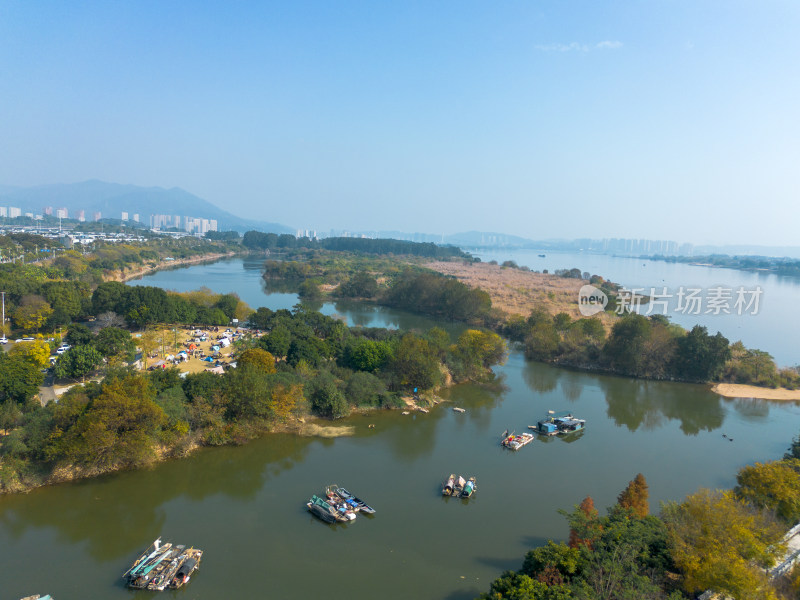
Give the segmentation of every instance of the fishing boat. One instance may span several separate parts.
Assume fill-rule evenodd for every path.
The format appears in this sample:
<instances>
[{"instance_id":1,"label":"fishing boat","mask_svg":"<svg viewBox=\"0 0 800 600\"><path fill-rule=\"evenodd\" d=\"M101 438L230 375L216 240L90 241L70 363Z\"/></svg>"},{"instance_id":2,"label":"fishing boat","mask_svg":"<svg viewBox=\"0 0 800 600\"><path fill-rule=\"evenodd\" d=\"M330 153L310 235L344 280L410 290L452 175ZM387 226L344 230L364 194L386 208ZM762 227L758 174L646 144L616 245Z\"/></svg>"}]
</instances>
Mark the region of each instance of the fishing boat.
<instances>
[{"instance_id":1,"label":"fishing boat","mask_svg":"<svg viewBox=\"0 0 800 600\"><path fill-rule=\"evenodd\" d=\"M467 482L463 477L459 475L454 484L452 496L460 497Z\"/></svg>"},{"instance_id":2,"label":"fishing boat","mask_svg":"<svg viewBox=\"0 0 800 600\"><path fill-rule=\"evenodd\" d=\"M449 496L453 495L453 493L455 482L455 474L450 474L446 481L444 483L442 489L442 496Z\"/></svg>"},{"instance_id":3,"label":"fishing boat","mask_svg":"<svg viewBox=\"0 0 800 600\"><path fill-rule=\"evenodd\" d=\"M505 437L501 440L501 445L511 450L516 451L533 441L534 437L532 433L523 433L518 435L512 434Z\"/></svg>"},{"instance_id":4,"label":"fishing boat","mask_svg":"<svg viewBox=\"0 0 800 600\"><path fill-rule=\"evenodd\" d=\"M465 413L465 409L458 407L453 407L453 411L459 413Z\"/></svg>"},{"instance_id":5,"label":"fishing boat","mask_svg":"<svg viewBox=\"0 0 800 600\"><path fill-rule=\"evenodd\" d=\"M563 435L583 430L586 422L585 420L576 418L569 412L554 413L554 411L548 411L548 416L538 422L536 431L543 435L551 436L558 435Z\"/></svg>"},{"instance_id":6,"label":"fishing boat","mask_svg":"<svg viewBox=\"0 0 800 600\"><path fill-rule=\"evenodd\" d=\"M311 499L306 505L309 511L316 516L327 523L344 522L350 521L355 519L355 513L343 506L338 506L315 495L312 495Z\"/></svg>"},{"instance_id":7,"label":"fishing boat","mask_svg":"<svg viewBox=\"0 0 800 600\"><path fill-rule=\"evenodd\" d=\"M476 490L476 478L473 476L468 479L462 490L461 495L462 498L467 498L471 497Z\"/></svg>"},{"instance_id":8,"label":"fishing boat","mask_svg":"<svg viewBox=\"0 0 800 600\"><path fill-rule=\"evenodd\" d=\"M341 498L345 500L349 504L354 507L354 510L368 514L375 514L375 509L359 498L349 492L344 488L338 487L336 493Z\"/></svg>"},{"instance_id":9,"label":"fishing boat","mask_svg":"<svg viewBox=\"0 0 800 600\"><path fill-rule=\"evenodd\" d=\"M183 554L184 558L169 581L168 585L170 589L177 589L188 583L191 576L199 567L200 561L203 553L202 550L191 548Z\"/></svg>"}]
</instances>

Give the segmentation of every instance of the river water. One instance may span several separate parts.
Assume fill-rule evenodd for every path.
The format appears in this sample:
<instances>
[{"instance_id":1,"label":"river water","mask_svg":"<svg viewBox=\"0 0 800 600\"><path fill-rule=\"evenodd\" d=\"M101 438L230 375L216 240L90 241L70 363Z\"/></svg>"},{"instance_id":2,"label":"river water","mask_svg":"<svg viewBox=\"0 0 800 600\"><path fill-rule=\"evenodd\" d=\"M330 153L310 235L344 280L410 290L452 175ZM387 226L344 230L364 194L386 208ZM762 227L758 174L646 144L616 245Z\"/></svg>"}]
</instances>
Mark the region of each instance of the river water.
<instances>
[{"instance_id":1,"label":"river water","mask_svg":"<svg viewBox=\"0 0 800 600\"><path fill-rule=\"evenodd\" d=\"M703 386L634 380L569 371L526 361L514 351L505 365L496 368L497 381L492 386L462 385L447 391L448 401L425 415L386 411L345 419L342 424L355 426L355 436L335 439L302 438L283 434L266 436L245 446L203 449L187 459L171 461L146 469L36 490L29 494L0 498L0 597L12 599L47 591L60 600L152 597L123 589L119 576L156 536L205 549L202 568L184 590L163 595L188 599L325 597L358 600L415 598L457 600L473 598L506 568L519 568L524 552L549 538L564 539L569 532L557 509L572 507L589 493L600 508L610 506L629 480L641 471L648 479L653 510L663 501L677 500L700 487L731 487L739 466L779 457L800 428L800 405L723 399ZM238 259L154 274L139 283L188 290L205 285L218 292L236 291L250 306L291 307L297 299L291 294L265 294L257 262ZM345 486L375 507L378 513L346 525L327 526L306 512L304 502L330 482ZM587 430L569 439L539 439L514 454L497 445L504 429L523 431L549 410L569 410L587 420ZM426 328L436 323L416 316L380 308L338 304L323 306L324 312L341 314L352 324ZM478 490L469 502L440 497L440 482L451 472L477 476ZM447 327L454 336L462 327L450 323ZM467 409L463 415L451 411L453 405Z\"/></svg>"}]
</instances>

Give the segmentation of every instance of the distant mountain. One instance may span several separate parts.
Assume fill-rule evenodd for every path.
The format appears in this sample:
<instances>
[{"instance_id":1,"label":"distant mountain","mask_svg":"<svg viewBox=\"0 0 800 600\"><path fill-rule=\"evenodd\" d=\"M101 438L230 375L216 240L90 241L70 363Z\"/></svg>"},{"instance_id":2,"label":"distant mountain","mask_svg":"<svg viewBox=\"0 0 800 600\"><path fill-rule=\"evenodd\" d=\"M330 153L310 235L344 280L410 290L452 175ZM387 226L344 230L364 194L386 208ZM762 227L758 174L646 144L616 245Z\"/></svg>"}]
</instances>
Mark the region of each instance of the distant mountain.
<instances>
[{"instance_id":1,"label":"distant mountain","mask_svg":"<svg viewBox=\"0 0 800 600\"><path fill-rule=\"evenodd\" d=\"M130 215L139 214L141 222L148 224L150 214L166 214L218 220L218 230L235 230L239 231L256 230L279 233L295 233L293 229L281 224L241 218L218 207L203 199L180 188L141 187L91 180L79 183L47 185L25 188L0 187L0 206L14 206L28 212L41 213L44 207L67 208L71 217L79 210L84 210L88 221L94 212L101 212L104 218L120 218L123 211Z\"/></svg>"}]
</instances>

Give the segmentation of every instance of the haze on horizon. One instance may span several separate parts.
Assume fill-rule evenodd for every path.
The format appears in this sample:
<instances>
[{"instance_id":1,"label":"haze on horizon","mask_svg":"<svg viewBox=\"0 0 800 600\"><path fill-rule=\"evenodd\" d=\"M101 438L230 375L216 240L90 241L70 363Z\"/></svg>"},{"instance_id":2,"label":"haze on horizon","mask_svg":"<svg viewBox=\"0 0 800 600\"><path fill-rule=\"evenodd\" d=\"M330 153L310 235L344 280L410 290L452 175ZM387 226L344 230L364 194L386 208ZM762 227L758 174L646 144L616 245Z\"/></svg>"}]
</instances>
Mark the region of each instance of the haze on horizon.
<instances>
[{"instance_id":1,"label":"haze on horizon","mask_svg":"<svg viewBox=\"0 0 800 600\"><path fill-rule=\"evenodd\" d=\"M800 192L800 5L789 0L760 2L664 0L652 2L460 2L424 3L313 2L228 4L175 2L79 3L6 1L0 5L0 184L26 186L97 179L145 186L180 187L240 216L310 229L395 230L447 233L470 230L496 231L530 238L631 237L709 243L797 245L795 212Z\"/></svg>"}]
</instances>

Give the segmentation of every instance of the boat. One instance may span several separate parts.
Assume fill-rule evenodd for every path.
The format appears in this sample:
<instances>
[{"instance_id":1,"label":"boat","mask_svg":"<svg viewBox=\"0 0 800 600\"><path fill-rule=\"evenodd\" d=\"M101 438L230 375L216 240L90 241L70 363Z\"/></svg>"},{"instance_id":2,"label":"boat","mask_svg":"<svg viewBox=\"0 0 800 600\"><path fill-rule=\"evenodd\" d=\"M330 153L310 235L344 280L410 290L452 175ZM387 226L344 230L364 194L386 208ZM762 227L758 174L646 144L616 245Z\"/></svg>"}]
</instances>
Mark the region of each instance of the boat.
<instances>
[{"instance_id":1,"label":"boat","mask_svg":"<svg viewBox=\"0 0 800 600\"><path fill-rule=\"evenodd\" d=\"M553 411L548 411L548 416L538 422L536 431L543 435L551 436L558 435L564 435L585 429L585 420L576 418L569 412L554 413Z\"/></svg>"},{"instance_id":2,"label":"boat","mask_svg":"<svg viewBox=\"0 0 800 600\"><path fill-rule=\"evenodd\" d=\"M500 444L509 449L516 451L533 441L534 437L532 433L524 433L517 435L513 434L504 437Z\"/></svg>"},{"instance_id":3,"label":"boat","mask_svg":"<svg viewBox=\"0 0 800 600\"><path fill-rule=\"evenodd\" d=\"M180 564L175 573L169 581L168 586L171 589L177 589L188 583L191 576L199 567L200 561L203 553L202 550L191 548L183 554L185 558Z\"/></svg>"},{"instance_id":4,"label":"boat","mask_svg":"<svg viewBox=\"0 0 800 600\"><path fill-rule=\"evenodd\" d=\"M309 511L316 516L327 523L344 522L350 521L355 519L355 512L346 508L343 504L341 506L325 500L313 494L311 498L306 505Z\"/></svg>"},{"instance_id":5,"label":"boat","mask_svg":"<svg viewBox=\"0 0 800 600\"><path fill-rule=\"evenodd\" d=\"M459 475L454 484L452 496L460 497L467 482L463 477Z\"/></svg>"},{"instance_id":6,"label":"boat","mask_svg":"<svg viewBox=\"0 0 800 600\"><path fill-rule=\"evenodd\" d=\"M465 413L465 409L458 407L453 407L453 411L459 413Z\"/></svg>"},{"instance_id":7,"label":"boat","mask_svg":"<svg viewBox=\"0 0 800 600\"><path fill-rule=\"evenodd\" d=\"M198 568L202 550L191 548L187 551L185 545L174 545L170 543L161 544L161 539L157 538L123 575L127 586L136 589L144 589L162 591L168 587L174 588L182 586L189 580L189 576Z\"/></svg>"},{"instance_id":8,"label":"boat","mask_svg":"<svg viewBox=\"0 0 800 600\"><path fill-rule=\"evenodd\" d=\"M476 477L470 477L464 486L460 496L463 498L467 498L471 497L476 490Z\"/></svg>"},{"instance_id":9,"label":"boat","mask_svg":"<svg viewBox=\"0 0 800 600\"><path fill-rule=\"evenodd\" d=\"M375 509L359 498L349 492L344 488L338 487L336 493L341 498L345 500L350 505L355 507L354 510L368 514L375 514Z\"/></svg>"},{"instance_id":10,"label":"boat","mask_svg":"<svg viewBox=\"0 0 800 600\"><path fill-rule=\"evenodd\" d=\"M452 496L455 482L455 474L450 474L446 481L444 483L442 489L442 496Z\"/></svg>"}]
</instances>

